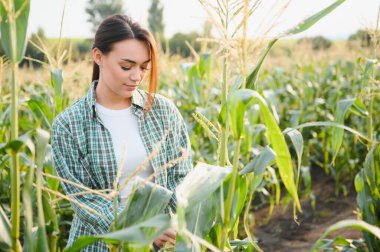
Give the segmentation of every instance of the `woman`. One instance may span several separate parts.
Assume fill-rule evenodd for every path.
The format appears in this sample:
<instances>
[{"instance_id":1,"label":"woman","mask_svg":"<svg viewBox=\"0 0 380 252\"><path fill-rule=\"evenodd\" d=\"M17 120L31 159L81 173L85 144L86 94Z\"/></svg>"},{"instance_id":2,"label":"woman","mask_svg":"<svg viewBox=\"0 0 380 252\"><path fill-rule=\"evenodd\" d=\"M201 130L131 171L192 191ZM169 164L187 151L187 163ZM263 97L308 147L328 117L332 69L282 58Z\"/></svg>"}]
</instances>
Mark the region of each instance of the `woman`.
<instances>
[{"instance_id":1,"label":"woman","mask_svg":"<svg viewBox=\"0 0 380 252\"><path fill-rule=\"evenodd\" d=\"M139 177L146 178L155 173L154 182L174 192L176 187L192 168L191 152L187 130L184 121L175 105L163 96L155 94L157 86L157 52L153 36L145 29L125 15L115 15L107 18L101 23L96 33L92 53L94 62L91 88L86 95L55 118L53 125L52 142L54 163L58 174L63 178L96 190L112 189L117 175L118 164L123 160L119 185L123 182L155 148L156 144L164 139L157 154L150 161L148 167L139 173ZM83 190L69 183L61 182L64 191L72 200L88 207L83 207L75 203L71 203L75 213L70 232L67 248L81 235L93 235L107 232L113 219L114 210L112 201L97 194L80 194ZM175 242L175 232L168 230L153 243L160 248L166 241ZM106 244L98 242L86 248L86 251L108 251ZM144 77L149 72L149 93L138 89ZM130 182L117 198L122 202L128 196L130 189ZM176 200L174 194L169 205L174 212ZM164 165L173 160L177 160L171 168L163 169ZM107 218L101 218L88 208L92 209ZM124 208L120 203L118 213ZM122 150L126 145L126 151Z\"/></svg>"}]
</instances>

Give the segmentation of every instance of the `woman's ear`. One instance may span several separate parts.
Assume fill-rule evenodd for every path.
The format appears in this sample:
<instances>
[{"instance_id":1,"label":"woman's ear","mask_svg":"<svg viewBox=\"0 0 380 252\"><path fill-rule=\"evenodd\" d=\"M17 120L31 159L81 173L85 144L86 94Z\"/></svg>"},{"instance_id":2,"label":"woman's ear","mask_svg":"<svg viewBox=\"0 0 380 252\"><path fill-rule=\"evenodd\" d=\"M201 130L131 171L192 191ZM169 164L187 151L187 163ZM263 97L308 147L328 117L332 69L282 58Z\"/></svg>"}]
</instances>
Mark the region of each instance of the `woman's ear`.
<instances>
[{"instance_id":1,"label":"woman's ear","mask_svg":"<svg viewBox=\"0 0 380 252\"><path fill-rule=\"evenodd\" d=\"M103 55L101 51L97 48L96 47L92 49L92 53L93 59L96 64L100 66L102 61Z\"/></svg>"}]
</instances>

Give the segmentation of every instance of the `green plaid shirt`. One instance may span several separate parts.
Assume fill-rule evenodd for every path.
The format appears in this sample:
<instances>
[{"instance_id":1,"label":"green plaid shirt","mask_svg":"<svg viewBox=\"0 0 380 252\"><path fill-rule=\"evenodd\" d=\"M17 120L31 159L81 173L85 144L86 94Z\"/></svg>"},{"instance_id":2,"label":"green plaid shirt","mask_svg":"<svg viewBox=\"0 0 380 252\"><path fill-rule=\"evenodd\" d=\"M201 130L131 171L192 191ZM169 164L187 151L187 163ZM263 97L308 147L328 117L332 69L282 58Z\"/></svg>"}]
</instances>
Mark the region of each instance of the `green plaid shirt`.
<instances>
[{"instance_id":1,"label":"green plaid shirt","mask_svg":"<svg viewBox=\"0 0 380 252\"><path fill-rule=\"evenodd\" d=\"M61 177L96 190L107 189L112 189L117 172L117 164L110 132L104 126L95 109L95 89L98 82L94 81L86 96L76 102L56 117L53 123L52 140L53 158L57 172ZM150 162L156 174L154 182L174 192L177 185L182 181L184 177L192 168L192 160L191 149L186 125L176 106L168 99L156 93L154 103L149 113L144 113L143 109L148 96L146 92L138 89L134 93L132 99L132 109L138 119L139 131L148 156L155 147L155 144L161 140L165 134L165 130L169 129L165 142L160 146L158 154ZM84 235L93 235L107 232L113 219L114 208L113 202L97 194L87 194L81 195L69 196L73 199L93 209L107 218L106 220L72 203L75 214L70 231L70 235L67 247L71 246L78 237ZM62 188L66 195L83 192L83 189L61 181ZM108 251L107 247L103 242L98 242L81 251ZM183 153L179 150L183 148L187 154L183 159L167 169L163 168L169 161L180 158ZM170 203L170 208L175 211L175 193ZM118 212L122 212L122 207L119 207Z\"/></svg>"}]
</instances>

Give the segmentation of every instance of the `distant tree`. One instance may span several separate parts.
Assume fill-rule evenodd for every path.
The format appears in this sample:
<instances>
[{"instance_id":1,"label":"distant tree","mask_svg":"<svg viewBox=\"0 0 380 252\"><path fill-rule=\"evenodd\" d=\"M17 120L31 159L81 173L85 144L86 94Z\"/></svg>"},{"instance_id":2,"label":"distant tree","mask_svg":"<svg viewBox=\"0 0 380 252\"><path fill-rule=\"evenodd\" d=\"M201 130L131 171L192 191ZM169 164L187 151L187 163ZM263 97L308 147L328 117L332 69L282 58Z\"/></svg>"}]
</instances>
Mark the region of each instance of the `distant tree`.
<instances>
[{"instance_id":1,"label":"distant tree","mask_svg":"<svg viewBox=\"0 0 380 252\"><path fill-rule=\"evenodd\" d=\"M314 36L316 37L304 38L303 38L298 41L299 43L304 42L310 43L313 50L317 51L318 50L325 50L331 47L332 43L330 40L322 36Z\"/></svg>"},{"instance_id":2,"label":"distant tree","mask_svg":"<svg viewBox=\"0 0 380 252\"><path fill-rule=\"evenodd\" d=\"M89 17L87 21L91 23L93 27L92 26L92 31L95 33L102 20L107 17L114 14L120 13L124 13L124 9L123 2L122 0L88 0L88 2L85 10Z\"/></svg>"},{"instance_id":3,"label":"distant tree","mask_svg":"<svg viewBox=\"0 0 380 252\"><path fill-rule=\"evenodd\" d=\"M92 39L85 39L81 41L80 40L77 44L76 42L76 48L79 54L86 54L90 52L92 47Z\"/></svg>"},{"instance_id":4,"label":"distant tree","mask_svg":"<svg viewBox=\"0 0 380 252\"><path fill-rule=\"evenodd\" d=\"M151 0L151 5L148 11L149 12L148 21L149 28L152 33L158 38L156 39L162 40L164 37L164 29L163 14L163 10L164 8L160 2L160 0Z\"/></svg>"},{"instance_id":5,"label":"distant tree","mask_svg":"<svg viewBox=\"0 0 380 252\"><path fill-rule=\"evenodd\" d=\"M371 44L371 37L368 31L364 30L358 30L357 32L349 36L348 41L358 41L362 47L369 47Z\"/></svg>"},{"instance_id":6,"label":"distant tree","mask_svg":"<svg viewBox=\"0 0 380 252\"><path fill-rule=\"evenodd\" d=\"M311 39L312 47L313 50L325 50L331 47L332 43L330 40L322 36L316 36Z\"/></svg>"},{"instance_id":7,"label":"distant tree","mask_svg":"<svg viewBox=\"0 0 380 252\"><path fill-rule=\"evenodd\" d=\"M199 52L200 50L200 43L196 40L200 35L196 32L191 32L189 33L178 33L174 34L172 38L169 40L169 44L170 52L173 54L179 54L184 57L189 57L191 53L190 48L186 45L186 41L193 47L195 51Z\"/></svg>"}]
</instances>

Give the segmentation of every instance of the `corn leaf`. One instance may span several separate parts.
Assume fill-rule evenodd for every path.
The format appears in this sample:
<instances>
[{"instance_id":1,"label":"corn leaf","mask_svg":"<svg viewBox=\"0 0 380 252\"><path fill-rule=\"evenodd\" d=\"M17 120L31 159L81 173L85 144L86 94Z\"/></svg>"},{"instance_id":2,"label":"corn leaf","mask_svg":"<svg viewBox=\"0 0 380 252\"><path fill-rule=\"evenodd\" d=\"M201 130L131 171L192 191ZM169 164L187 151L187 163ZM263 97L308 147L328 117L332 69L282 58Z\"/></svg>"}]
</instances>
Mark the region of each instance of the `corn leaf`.
<instances>
[{"instance_id":1,"label":"corn leaf","mask_svg":"<svg viewBox=\"0 0 380 252\"><path fill-rule=\"evenodd\" d=\"M216 210L217 206L216 195L212 194L203 201L193 206L189 205L184 211L185 211L184 219L182 216L178 216L178 220L182 222L180 225L185 226L187 230L198 237L203 238L208 234L213 226L216 216ZM178 252L183 251L190 251L194 248L194 244L192 244L191 240L180 232L176 237L176 242L174 251Z\"/></svg>"},{"instance_id":2,"label":"corn leaf","mask_svg":"<svg viewBox=\"0 0 380 252\"><path fill-rule=\"evenodd\" d=\"M136 244L136 247L149 246L153 241L157 237L170 227L170 217L166 214L161 214L155 216L140 223L132 226L109 233L95 236L83 236L77 239L75 243L71 247L63 251L68 252L74 252L79 251L89 245L98 241L102 241L109 244L119 244L122 242L124 242ZM153 230L153 232L146 232L146 230Z\"/></svg>"},{"instance_id":3,"label":"corn leaf","mask_svg":"<svg viewBox=\"0 0 380 252\"><path fill-rule=\"evenodd\" d=\"M28 139L29 144L29 149L31 153L31 159L30 157L31 162L28 170L26 176L24 185L22 189L23 199L24 210L25 222L25 233L26 241L23 246L25 247L35 248L35 241L38 239L33 239L33 225L34 227L33 220L33 203L34 193L32 184L33 184L34 175L35 171L34 167L35 159L35 147L31 139Z\"/></svg>"},{"instance_id":4,"label":"corn leaf","mask_svg":"<svg viewBox=\"0 0 380 252\"><path fill-rule=\"evenodd\" d=\"M344 2L346 1L344 0L338 0L324 9L309 17L300 23L296 26L290 29L283 34L283 36L292 35L294 35L302 32L308 29L316 23L325 16L331 12Z\"/></svg>"},{"instance_id":5,"label":"corn leaf","mask_svg":"<svg viewBox=\"0 0 380 252\"><path fill-rule=\"evenodd\" d=\"M369 113L365 105L360 99L356 99L352 106L350 107L350 111L357 115L364 117L368 117Z\"/></svg>"},{"instance_id":6,"label":"corn leaf","mask_svg":"<svg viewBox=\"0 0 380 252\"><path fill-rule=\"evenodd\" d=\"M134 225L161 213L162 213L167 206L170 200L172 195L171 191L163 187L151 182L145 182L141 179L137 178L136 182L133 187L132 191L133 190L143 183L145 183L132 194L128 199L127 205L123 211L118 215L117 222L117 229L122 229Z\"/></svg>"},{"instance_id":7,"label":"corn leaf","mask_svg":"<svg viewBox=\"0 0 380 252\"><path fill-rule=\"evenodd\" d=\"M54 90L55 111L55 113L56 115L63 111L63 78L62 69L52 69L51 72L51 85L53 86Z\"/></svg>"},{"instance_id":8,"label":"corn leaf","mask_svg":"<svg viewBox=\"0 0 380 252\"><path fill-rule=\"evenodd\" d=\"M254 172L254 176L257 176L262 175L266 167L275 160L276 156L275 152L268 146L266 146L259 154L255 155L252 159L239 173L240 174L246 174L250 172Z\"/></svg>"},{"instance_id":9,"label":"corn leaf","mask_svg":"<svg viewBox=\"0 0 380 252\"><path fill-rule=\"evenodd\" d=\"M335 118L334 122L340 124L344 125L344 119L346 114L352 105L354 103L355 99L346 99L338 101L337 108L335 112ZM341 128L334 127L332 131L332 145L334 153L333 156L332 163L334 163L336 157L342 144L343 140L343 136L344 130Z\"/></svg>"},{"instance_id":10,"label":"corn leaf","mask_svg":"<svg viewBox=\"0 0 380 252\"><path fill-rule=\"evenodd\" d=\"M11 238L11 229L10 222L7 216L3 210L1 206L0 207L0 249L5 251L10 250L12 245Z\"/></svg>"},{"instance_id":11,"label":"corn leaf","mask_svg":"<svg viewBox=\"0 0 380 252\"><path fill-rule=\"evenodd\" d=\"M255 85L258 75L260 69L265 58L273 46L281 37L285 37L291 35L297 34L306 30L312 26L322 18L331 12L346 0L338 0L332 4L324 9L306 19L301 23L285 32L277 38L272 39L269 43L251 72L248 76L246 80L246 87L250 89L255 89Z\"/></svg>"},{"instance_id":12,"label":"corn leaf","mask_svg":"<svg viewBox=\"0 0 380 252\"><path fill-rule=\"evenodd\" d=\"M362 133L356 130L344 125L338 123L332 122L309 122L307 123L306 123L293 127L295 129L299 129L309 127L317 127L322 126L331 127L335 127L343 129L352 133L366 141L369 142L378 143L374 140L372 140L367 137Z\"/></svg>"},{"instance_id":13,"label":"corn leaf","mask_svg":"<svg viewBox=\"0 0 380 252\"><path fill-rule=\"evenodd\" d=\"M379 189L380 181L380 165L378 161L380 156L378 145L374 145L368 153L365 159L364 166L362 170L356 175L355 180L355 188L357 192L357 201L359 208L361 212L362 219L368 223L376 226L380 226L380 220L378 214L378 206L380 202L380 187ZM380 250L380 240L376 238L373 234L367 232L363 232L364 237L367 245L370 251L376 251Z\"/></svg>"},{"instance_id":14,"label":"corn leaf","mask_svg":"<svg viewBox=\"0 0 380 252\"><path fill-rule=\"evenodd\" d=\"M373 72L374 65L378 62L375 60L370 59L368 60L367 61L363 72L362 83L362 88L368 87L369 85L368 83Z\"/></svg>"},{"instance_id":15,"label":"corn leaf","mask_svg":"<svg viewBox=\"0 0 380 252\"><path fill-rule=\"evenodd\" d=\"M132 248L137 248L139 252L148 248L155 238L164 232L170 226L169 215L163 214L164 210L171 198L172 192L165 188L151 182L143 180L137 177L136 181L132 188L135 192L130 195L125 209L118 215L116 226L117 230L109 233L95 236L84 236L79 238L67 251L79 251L89 245L100 240L109 244L113 244L117 245L124 242L124 246L128 246L132 251ZM114 227L113 223L110 227Z\"/></svg>"},{"instance_id":16,"label":"corn leaf","mask_svg":"<svg viewBox=\"0 0 380 252\"><path fill-rule=\"evenodd\" d=\"M184 179L181 184L177 186L176 192L177 200L177 205L178 205L185 209L188 205L195 205L202 201L214 192L220 185L220 184L231 171L231 168L224 168L217 166L210 165L205 163L199 162L194 168Z\"/></svg>"},{"instance_id":17,"label":"corn leaf","mask_svg":"<svg viewBox=\"0 0 380 252\"><path fill-rule=\"evenodd\" d=\"M42 126L49 129L51 128L51 124L53 120L53 116L54 117L49 104L48 105L47 101L40 98L35 97L27 101L27 103L30 109L34 116L34 117L37 122L42 122Z\"/></svg>"},{"instance_id":18,"label":"corn leaf","mask_svg":"<svg viewBox=\"0 0 380 252\"><path fill-rule=\"evenodd\" d=\"M27 29L29 14L30 4L30 0L14 0L12 1L0 1L0 24L1 42L5 53L10 60L14 63L19 63L23 59L26 47L27 39Z\"/></svg>"},{"instance_id":19,"label":"corn leaf","mask_svg":"<svg viewBox=\"0 0 380 252\"><path fill-rule=\"evenodd\" d=\"M336 223L328 228L319 239L312 247L309 251L317 251L320 245L322 244L321 241L323 239L328 235L332 233L341 229L345 229L348 228L361 230L369 232L375 236L379 239L380 239L380 228L376 226L367 223L367 222L359 220L344 220Z\"/></svg>"},{"instance_id":20,"label":"corn leaf","mask_svg":"<svg viewBox=\"0 0 380 252\"><path fill-rule=\"evenodd\" d=\"M46 147L48 144L50 138L50 134L46 131L41 129L37 129L36 132L37 132L36 157L37 173L36 177L37 191L37 200L38 222L38 235L36 247L37 251L49 251L48 240L45 225L45 213L43 205L42 192L41 188L43 185L42 170L43 172L43 164L45 157L46 151Z\"/></svg>"},{"instance_id":21,"label":"corn leaf","mask_svg":"<svg viewBox=\"0 0 380 252\"><path fill-rule=\"evenodd\" d=\"M302 134L297 130L288 128L283 132L285 133L289 136L294 147L296 151L297 157L298 170L300 171L301 167L302 158L303 152L303 145L304 143Z\"/></svg>"},{"instance_id":22,"label":"corn leaf","mask_svg":"<svg viewBox=\"0 0 380 252\"><path fill-rule=\"evenodd\" d=\"M178 241L175 247L175 251L191 251L193 245L188 237L180 231L185 228L201 238L204 238L210 231L213 226L219 204L218 189L227 176L227 175L231 173L231 168L224 168L199 162L189 174L185 178L181 184L177 186L176 195L177 193L177 211L178 225L180 228L178 236Z\"/></svg>"},{"instance_id":23,"label":"corn leaf","mask_svg":"<svg viewBox=\"0 0 380 252\"><path fill-rule=\"evenodd\" d=\"M301 211L301 207L298 196L294 179L294 175L292 162L288 148L283 135L275 119L271 113L265 100L258 92L248 89L241 89L229 95L228 119L232 134L235 139L239 139L242 135L243 129L244 114L247 106L254 102L259 103L261 114L265 122L267 129L267 139L276 154L276 161L282 181L290 195L292 196L299 211Z\"/></svg>"},{"instance_id":24,"label":"corn leaf","mask_svg":"<svg viewBox=\"0 0 380 252\"><path fill-rule=\"evenodd\" d=\"M236 225L239 220L239 217L244 207L248 190L248 187L247 180L246 176L237 176L236 179L236 185L235 193L233 197L233 202L230 217L231 222L230 223L230 229L231 229Z\"/></svg>"},{"instance_id":25,"label":"corn leaf","mask_svg":"<svg viewBox=\"0 0 380 252\"><path fill-rule=\"evenodd\" d=\"M250 89L256 89L255 86L259 72L260 69L264 61L264 60L273 46L278 40L278 38L271 40L268 44L265 50L260 57L258 61L251 72L248 76L246 80L246 87Z\"/></svg>"}]
</instances>

